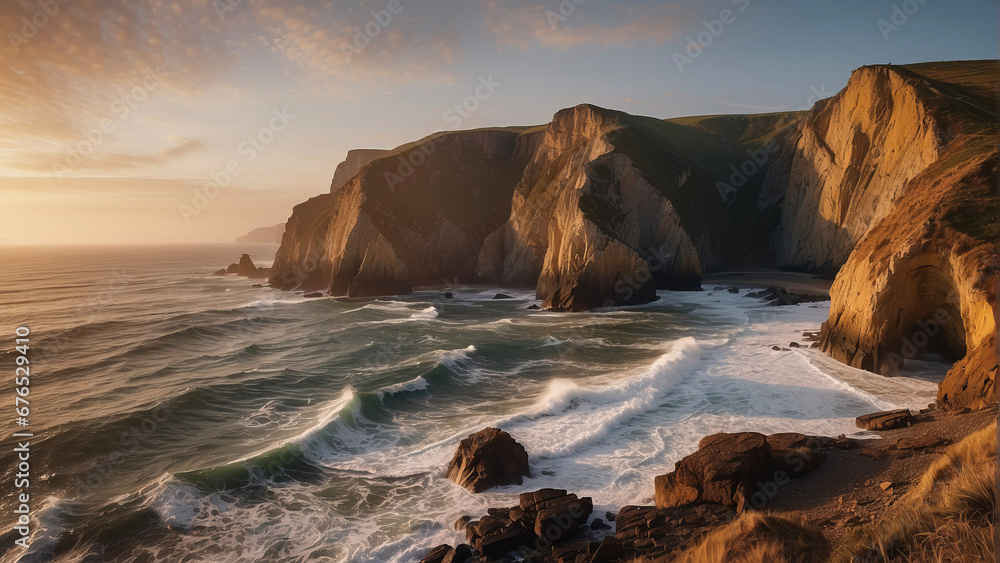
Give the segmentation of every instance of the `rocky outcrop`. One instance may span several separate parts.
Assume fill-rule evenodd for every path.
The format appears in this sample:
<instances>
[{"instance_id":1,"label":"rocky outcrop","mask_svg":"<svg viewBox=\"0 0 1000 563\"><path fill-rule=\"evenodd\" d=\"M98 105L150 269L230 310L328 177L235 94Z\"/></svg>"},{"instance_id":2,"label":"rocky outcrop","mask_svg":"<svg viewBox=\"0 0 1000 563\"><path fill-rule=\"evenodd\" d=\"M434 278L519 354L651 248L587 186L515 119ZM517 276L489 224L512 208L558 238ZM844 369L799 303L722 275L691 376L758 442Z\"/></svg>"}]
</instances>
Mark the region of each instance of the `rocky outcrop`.
<instances>
[{"instance_id":1,"label":"rocky outcrop","mask_svg":"<svg viewBox=\"0 0 1000 563\"><path fill-rule=\"evenodd\" d=\"M910 426L914 419L911 413L908 409L900 409L902 410L887 411L868 414L860 416L856 418L856 426L861 429L880 431Z\"/></svg>"},{"instance_id":2,"label":"rocky outcrop","mask_svg":"<svg viewBox=\"0 0 1000 563\"><path fill-rule=\"evenodd\" d=\"M552 548L573 537L588 520L593 510L593 500L588 497L581 498L564 490L554 489L543 489L520 494L518 506L506 508L492 508L481 519L462 523L466 539L480 554L491 559L497 559L509 552L518 549L526 549L540 560L552 560ZM447 550L439 545L431 554L446 556Z\"/></svg>"},{"instance_id":3,"label":"rocky outcrop","mask_svg":"<svg viewBox=\"0 0 1000 563\"><path fill-rule=\"evenodd\" d=\"M720 135L707 126L694 127L640 117L583 104L557 113L547 129L513 196L509 221L486 239L476 267L480 278L510 287L534 288L547 309L584 310L593 307L645 303L655 298L656 289L698 289L703 268L765 259L762 253L753 251L752 237L736 235L734 225L747 223L738 206L729 208L718 185L727 174L725 163L744 146L732 136ZM744 117L729 126L746 130L758 122ZM780 121L770 126L779 130ZM696 151L702 158L691 158Z\"/></svg>"},{"instance_id":4,"label":"rocky outcrop","mask_svg":"<svg viewBox=\"0 0 1000 563\"><path fill-rule=\"evenodd\" d=\"M996 83L983 95L983 85L963 79L956 83L939 81L941 70L936 66L918 65L901 69L883 69L906 95L920 104L924 126L946 132L938 149L941 158L901 182L887 198L892 205L861 239L833 283L831 313L821 332L822 350L849 365L884 374L903 374L907 360L929 356L956 362L940 386L938 401L956 407L981 407L996 401L996 300L998 280L998 199L996 189L1000 158L996 145ZM987 63L948 63L956 68ZM988 63L994 76L998 64ZM876 207L886 207L882 200Z\"/></svg>"},{"instance_id":5,"label":"rocky outcrop","mask_svg":"<svg viewBox=\"0 0 1000 563\"><path fill-rule=\"evenodd\" d=\"M448 467L446 475L448 479L475 493L499 486L523 484L523 477L530 476L527 451L506 432L495 428L487 428L462 440Z\"/></svg>"},{"instance_id":6,"label":"rocky outcrop","mask_svg":"<svg viewBox=\"0 0 1000 563\"><path fill-rule=\"evenodd\" d=\"M655 478L655 498L657 508L675 508L705 502L736 508L742 498L748 500L756 492L757 484L768 480L768 471L771 449L765 436L757 433L740 433L736 434L717 434L704 438L699 445L698 451L677 462L675 471Z\"/></svg>"},{"instance_id":7,"label":"rocky outcrop","mask_svg":"<svg viewBox=\"0 0 1000 563\"><path fill-rule=\"evenodd\" d=\"M271 268L261 268L256 266L248 254L242 254L238 263L234 263L230 265L225 269L221 269L213 273L213 275L236 275L252 279L265 279L269 277L271 273Z\"/></svg>"},{"instance_id":8,"label":"rocky outcrop","mask_svg":"<svg viewBox=\"0 0 1000 563\"><path fill-rule=\"evenodd\" d=\"M364 166L379 158L390 155L392 151L379 149L355 149L349 151L344 161L339 164L336 169L331 183L330 192L331 194L344 186L361 171Z\"/></svg>"},{"instance_id":9,"label":"rocky outcrop","mask_svg":"<svg viewBox=\"0 0 1000 563\"><path fill-rule=\"evenodd\" d=\"M441 133L398 149L367 164L339 190L312 199L294 209L275 260L271 284L276 287L330 292L334 296L368 296L406 292L411 286L473 280L477 256L486 236L506 221L512 192L528 160L524 155L533 135L514 128Z\"/></svg>"}]
</instances>

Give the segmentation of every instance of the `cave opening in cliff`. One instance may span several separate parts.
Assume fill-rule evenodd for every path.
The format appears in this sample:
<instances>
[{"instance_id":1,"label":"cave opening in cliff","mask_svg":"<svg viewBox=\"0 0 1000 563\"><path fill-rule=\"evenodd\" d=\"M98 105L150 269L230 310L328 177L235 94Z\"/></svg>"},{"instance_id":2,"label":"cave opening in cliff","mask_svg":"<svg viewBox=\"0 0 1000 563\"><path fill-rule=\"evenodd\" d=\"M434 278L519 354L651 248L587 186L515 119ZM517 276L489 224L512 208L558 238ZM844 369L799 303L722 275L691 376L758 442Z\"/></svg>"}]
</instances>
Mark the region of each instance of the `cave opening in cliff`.
<instances>
[{"instance_id":1,"label":"cave opening in cliff","mask_svg":"<svg viewBox=\"0 0 1000 563\"><path fill-rule=\"evenodd\" d=\"M908 359L941 364L941 370L933 370L936 375L930 378L942 379L948 368L966 355L965 329L957 291L943 270L936 268L924 268L897 297L900 301L898 326L902 329L899 334L892 369L912 372L906 366Z\"/></svg>"}]
</instances>

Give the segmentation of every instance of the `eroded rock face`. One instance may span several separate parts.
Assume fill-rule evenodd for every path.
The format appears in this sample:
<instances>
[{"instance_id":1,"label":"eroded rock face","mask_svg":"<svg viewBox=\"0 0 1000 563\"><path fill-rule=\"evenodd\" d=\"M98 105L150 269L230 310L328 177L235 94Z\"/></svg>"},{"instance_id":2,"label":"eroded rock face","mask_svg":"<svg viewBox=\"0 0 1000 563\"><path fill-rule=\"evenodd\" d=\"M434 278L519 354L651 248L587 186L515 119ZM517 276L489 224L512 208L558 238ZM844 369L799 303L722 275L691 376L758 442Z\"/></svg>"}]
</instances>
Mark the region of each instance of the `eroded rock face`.
<instances>
[{"instance_id":1,"label":"eroded rock face","mask_svg":"<svg viewBox=\"0 0 1000 563\"><path fill-rule=\"evenodd\" d=\"M888 214L907 183L938 159L945 142L945 132L932 117L924 96L905 76L891 67L875 66L855 70L847 86L833 98L817 103L786 146L777 163L770 168L765 183L765 196L783 192L782 222L774 237L777 262L783 266L800 271L836 272L869 229Z\"/></svg>"},{"instance_id":2,"label":"eroded rock face","mask_svg":"<svg viewBox=\"0 0 1000 563\"><path fill-rule=\"evenodd\" d=\"M330 291L333 296L369 296L404 293L416 285L466 282L474 280L476 261L484 239L507 219L511 195L528 159L525 154L532 143L532 134L521 135L522 130L494 129L437 134L381 156L367 164L339 190L309 200L294 209L275 260L271 282L274 287L312 291Z\"/></svg>"},{"instance_id":3,"label":"eroded rock face","mask_svg":"<svg viewBox=\"0 0 1000 563\"><path fill-rule=\"evenodd\" d=\"M461 442L447 470L447 478L475 493L499 486L510 485L519 485L523 483L523 477L530 476L527 451L506 432L495 428L487 428L468 437Z\"/></svg>"},{"instance_id":4,"label":"eroded rock face","mask_svg":"<svg viewBox=\"0 0 1000 563\"><path fill-rule=\"evenodd\" d=\"M654 299L656 289L699 289L702 268L765 258L744 245L752 236L737 236L732 214L738 207L728 208L717 186L726 175L725 163L741 144L706 125L691 127L639 117L584 104L556 113L513 195L509 222L488 237L478 258L477 274L508 287L534 288L547 309L582 310L594 307L643 303ZM755 122L746 118L725 125L733 129L750 130ZM699 151L704 159L692 158L691 150Z\"/></svg>"}]
</instances>

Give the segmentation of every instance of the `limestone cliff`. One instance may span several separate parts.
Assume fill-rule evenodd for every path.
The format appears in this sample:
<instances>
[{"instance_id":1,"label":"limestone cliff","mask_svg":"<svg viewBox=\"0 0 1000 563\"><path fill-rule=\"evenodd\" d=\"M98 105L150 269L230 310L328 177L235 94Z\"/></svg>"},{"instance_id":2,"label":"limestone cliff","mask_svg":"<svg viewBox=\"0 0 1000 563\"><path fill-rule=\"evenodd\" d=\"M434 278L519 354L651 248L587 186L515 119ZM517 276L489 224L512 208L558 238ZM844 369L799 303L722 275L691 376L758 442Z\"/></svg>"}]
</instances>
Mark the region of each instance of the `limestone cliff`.
<instances>
[{"instance_id":1,"label":"limestone cliff","mask_svg":"<svg viewBox=\"0 0 1000 563\"><path fill-rule=\"evenodd\" d=\"M778 247L785 257L815 266L838 262L845 251L850 253L833 286L831 314L821 333L822 348L833 357L854 366L886 374L897 373L907 360L934 354L956 362L940 387L939 400L952 405L978 407L995 400L996 356L996 310L998 251L998 170L996 93L997 62L976 62L861 69L838 98L815 110L801 126L795 168L809 170L807 155L816 158L815 169L826 170L845 182L838 191L826 181L808 184L819 187L819 194L808 194L786 208ZM826 131L816 139L862 139L838 150L813 150L807 140L814 130ZM868 105L853 113L841 116L839 107L848 98L867 101L882 109L872 112ZM859 131L909 131L870 142ZM841 238L827 237L831 223L839 226ZM794 181L788 185L790 199L795 189L807 192ZM844 93L867 88L873 95ZM816 201L815 210L802 203L806 200ZM854 180L872 174L867 183ZM907 114L912 125L901 123Z\"/></svg>"},{"instance_id":2,"label":"limestone cliff","mask_svg":"<svg viewBox=\"0 0 1000 563\"><path fill-rule=\"evenodd\" d=\"M871 228L888 214L907 183L939 158L949 132L933 117L928 88L912 80L894 67L876 66L855 70L847 86L833 98L816 104L769 171L765 183L765 197L783 193L782 221L774 237L777 262L788 269L833 273L846 261L854 246Z\"/></svg>"},{"instance_id":3,"label":"limestone cliff","mask_svg":"<svg viewBox=\"0 0 1000 563\"><path fill-rule=\"evenodd\" d=\"M334 192L340 189L349 181L360 172L363 167L378 158L389 155L391 151L379 149L354 149L349 151L344 161L339 164L336 169L331 184L330 193Z\"/></svg>"},{"instance_id":4,"label":"limestone cliff","mask_svg":"<svg viewBox=\"0 0 1000 563\"><path fill-rule=\"evenodd\" d=\"M658 289L699 289L702 269L746 265L767 261L764 237L747 236L759 215L754 208L753 219L744 213L745 206L727 206L726 194L717 187L728 176L727 164L750 157L741 150L759 145L768 135L758 135L754 143L744 144L739 141L753 126L768 121L767 133L773 135L785 121L774 117L722 119L737 133L723 134L702 122L690 125L639 117L586 104L558 112L548 127L513 196L509 222L488 237L478 260L477 272L481 278L510 287L534 288L547 309L584 310L592 307L650 302Z\"/></svg>"},{"instance_id":5,"label":"limestone cliff","mask_svg":"<svg viewBox=\"0 0 1000 563\"><path fill-rule=\"evenodd\" d=\"M339 190L314 198L294 208L274 264L271 282L274 287L327 291L334 295L365 296L406 293L414 285L470 280L474 274L476 259L485 236L503 223L509 212L510 196L525 166L533 134L520 127L435 134L421 141L405 145L367 164Z\"/></svg>"}]
</instances>

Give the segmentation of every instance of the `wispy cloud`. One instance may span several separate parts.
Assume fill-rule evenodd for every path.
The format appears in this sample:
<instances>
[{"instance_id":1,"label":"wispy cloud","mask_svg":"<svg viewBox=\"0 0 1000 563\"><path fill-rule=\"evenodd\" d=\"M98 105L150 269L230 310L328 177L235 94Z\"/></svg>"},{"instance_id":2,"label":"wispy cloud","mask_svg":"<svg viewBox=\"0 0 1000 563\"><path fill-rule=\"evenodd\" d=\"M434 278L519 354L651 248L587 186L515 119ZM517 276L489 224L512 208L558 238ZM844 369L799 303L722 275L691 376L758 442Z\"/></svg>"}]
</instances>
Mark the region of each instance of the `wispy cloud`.
<instances>
[{"instance_id":1,"label":"wispy cloud","mask_svg":"<svg viewBox=\"0 0 1000 563\"><path fill-rule=\"evenodd\" d=\"M562 50L587 46L608 47L627 47L637 45L661 45L675 38L685 27L687 16L678 6L662 5L638 7L620 11L615 17L616 23L589 21L584 11L591 6L585 4L572 14L564 15L545 5L524 5L512 7L506 2L502 3L497 0L486 0L482 5L486 22L498 45L523 49L527 49L535 45Z\"/></svg>"}]
</instances>

